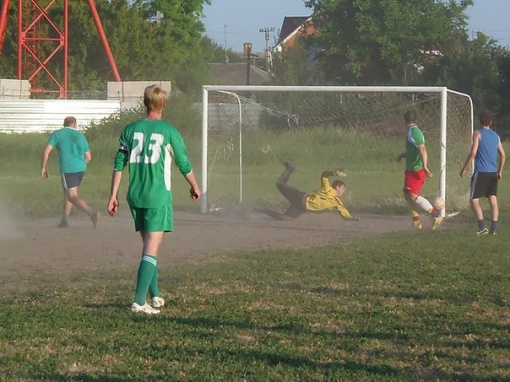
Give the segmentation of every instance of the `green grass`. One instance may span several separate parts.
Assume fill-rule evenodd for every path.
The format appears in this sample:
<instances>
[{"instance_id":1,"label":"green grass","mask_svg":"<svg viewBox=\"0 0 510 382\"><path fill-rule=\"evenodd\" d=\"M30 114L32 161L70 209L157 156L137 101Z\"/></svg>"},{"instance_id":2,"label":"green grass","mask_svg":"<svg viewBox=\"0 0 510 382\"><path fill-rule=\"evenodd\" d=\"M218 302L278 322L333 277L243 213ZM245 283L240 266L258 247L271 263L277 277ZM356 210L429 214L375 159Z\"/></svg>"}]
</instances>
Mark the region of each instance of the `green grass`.
<instances>
[{"instance_id":1,"label":"green grass","mask_svg":"<svg viewBox=\"0 0 510 382\"><path fill-rule=\"evenodd\" d=\"M348 129L313 128L308 130L285 131L281 133L262 131L247 131L244 136L242 185L243 191L243 202L247 207L260 206L270 206L284 208L285 201L275 188L275 181L283 169L282 160L292 160L298 168L292 176L290 184L309 193L320 185L320 172L340 166L347 169L347 191L343 199L348 209L358 212L394 214L405 212L405 204L402 198L403 164L395 161L396 155L402 151L402 140L358 133ZM48 135L40 134L0 135L0 198L6 201L10 212L18 216L37 217L60 216L62 194L56 152L52 152L49 166L50 178L46 180L40 179L40 157ZM100 126L88 132L93 159L89 166L80 190L81 195L95 208L105 208L108 199L113 159L118 147L118 137L112 134L119 129L108 125L102 136ZM217 133L211 135L209 154L208 202L218 207L229 207L240 202L240 184L238 153L233 153L227 158L223 157L222 144L230 138ZM461 159L449 155L447 199L447 209L466 208L469 179L461 179L458 175L466 154ZM190 204L188 196L189 188L174 166L172 183L175 210L198 210L198 204ZM186 144L197 177L201 180L201 136L187 133ZM439 172L437 160L430 159L434 178L427 180L423 189L423 195L430 198L438 193ZM431 144L429 148L429 158L438 158L437 147ZM500 184L500 195L510 192L506 181ZM126 178L121 186L121 196L126 194ZM271 148L266 154L261 149L269 144Z\"/></svg>"},{"instance_id":2,"label":"green grass","mask_svg":"<svg viewBox=\"0 0 510 382\"><path fill-rule=\"evenodd\" d=\"M478 238L473 236L474 224L470 211L465 211L458 227L436 232L402 233L307 249L214 255L192 263L178 263L160 270L160 283L168 304L158 317L132 315L127 309L133 294L135 269L121 269L111 272L100 270L58 277L50 271L31 276L28 284L13 274L2 281L0 295L0 380L135 381L157 380L180 381L391 381L510 381L510 312L509 308L510 256L508 184L505 176L500 188L501 217L499 236ZM60 212L61 191L55 152L52 158L50 180L39 178L39 158L47 136L0 136L0 195L11 213L32 217L57 216ZM116 138L91 139L94 159L79 192L90 202L100 206L107 204L112 159L116 149ZM399 184L396 191L388 197L400 196L401 168L395 165L365 166L361 157L352 163L355 172L348 179L354 190L370 187L384 194L390 186L371 182L370 172L385 174ZM275 157L266 162L247 164L248 176L263 179L266 172L278 174L281 158ZM307 185L306 174L318 172L324 163L309 162L308 154L296 159L303 170L295 174L295 183ZM186 208L186 184L174 176L176 208ZM267 186L262 182L250 190L255 195ZM198 143L190 137L191 151L196 154Z\"/></svg>"},{"instance_id":3,"label":"green grass","mask_svg":"<svg viewBox=\"0 0 510 382\"><path fill-rule=\"evenodd\" d=\"M255 252L213 256L194 264L178 264L160 271L161 288L171 296L161 315L152 317L131 314L126 308L132 296L133 270L76 274L62 281L42 274L32 281L33 289L15 296L11 289L0 292L1 349L0 373L5 380L80 380L85 381L202 380L297 381L402 381L417 380L452 381L501 381L510 378L510 322L508 293L510 262L506 249L510 244L508 235L478 238L469 230L461 228L447 231L399 234L304 250Z\"/></svg>"}]
</instances>

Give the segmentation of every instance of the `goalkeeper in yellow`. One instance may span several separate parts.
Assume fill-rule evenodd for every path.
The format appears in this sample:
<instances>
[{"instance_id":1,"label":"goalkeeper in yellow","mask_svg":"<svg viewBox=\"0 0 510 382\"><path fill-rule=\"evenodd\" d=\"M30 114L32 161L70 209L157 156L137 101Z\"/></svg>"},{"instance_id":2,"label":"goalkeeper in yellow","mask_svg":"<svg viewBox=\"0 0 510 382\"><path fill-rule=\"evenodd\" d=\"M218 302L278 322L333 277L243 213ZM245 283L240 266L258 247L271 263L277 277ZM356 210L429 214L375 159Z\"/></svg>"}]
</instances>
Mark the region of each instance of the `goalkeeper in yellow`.
<instances>
[{"instance_id":1,"label":"goalkeeper in yellow","mask_svg":"<svg viewBox=\"0 0 510 382\"><path fill-rule=\"evenodd\" d=\"M303 192L287 184L290 176L295 168L290 162L284 162L285 170L277 180L276 186L280 192L291 204L283 214L267 208L256 208L255 211L264 213L278 220L289 220L294 219L307 212L317 212L335 208L345 220L360 221L359 217L352 216L343 204L340 198L344 193L346 188L345 183L340 180L335 180L330 184L329 178L335 176L345 176L344 172L340 169L333 171L324 171L321 175L321 187L310 193Z\"/></svg>"}]
</instances>

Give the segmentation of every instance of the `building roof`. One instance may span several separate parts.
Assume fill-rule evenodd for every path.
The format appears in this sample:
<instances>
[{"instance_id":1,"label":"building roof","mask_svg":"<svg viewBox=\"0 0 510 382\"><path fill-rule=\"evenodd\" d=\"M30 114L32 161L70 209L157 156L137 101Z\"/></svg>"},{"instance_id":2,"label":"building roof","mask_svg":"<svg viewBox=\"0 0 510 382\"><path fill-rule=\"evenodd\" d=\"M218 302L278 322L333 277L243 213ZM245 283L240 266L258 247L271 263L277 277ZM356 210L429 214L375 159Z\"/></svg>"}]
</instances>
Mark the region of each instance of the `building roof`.
<instances>
[{"instance_id":1,"label":"building roof","mask_svg":"<svg viewBox=\"0 0 510 382\"><path fill-rule=\"evenodd\" d=\"M247 81L247 63L210 63L209 68L208 85L246 85ZM269 73L252 65L250 67L250 85L267 85L271 77Z\"/></svg>"},{"instance_id":2,"label":"building roof","mask_svg":"<svg viewBox=\"0 0 510 382\"><path fill-rule=\"evenodd\" d=\"M278 42L279 44L283 41L304 24L311 16L286 16L283 21Z\"/></svg>"}]
</instances>

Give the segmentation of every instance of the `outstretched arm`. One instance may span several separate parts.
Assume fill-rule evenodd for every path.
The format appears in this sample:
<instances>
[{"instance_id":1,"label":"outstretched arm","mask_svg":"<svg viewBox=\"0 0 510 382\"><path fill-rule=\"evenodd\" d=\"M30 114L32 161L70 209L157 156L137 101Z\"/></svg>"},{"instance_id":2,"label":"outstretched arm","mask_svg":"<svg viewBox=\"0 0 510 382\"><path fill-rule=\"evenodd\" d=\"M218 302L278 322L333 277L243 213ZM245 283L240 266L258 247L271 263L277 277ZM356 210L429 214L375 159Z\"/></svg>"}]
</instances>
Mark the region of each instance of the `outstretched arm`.
<instances>
[{"instance_id":1,"label":"outstretched arm","mask_svg":"<svg viewBox=\"0 0 510 382\"><path fill-rule=\"evenodd\" d=\"M321 173L321 178L327 178L335 176L336 177L344 177L346 176L345 169L343 168L338 168L333 171L323 171L322 175Z\"/></svg>"},{"instance_id":2,"label":"outstretched arm","mask_svg":"<svg viewBox=\"0 0 510 382\"><path fill-rule=\"evenodd\" d=\"M357 221L361 220L360 217L354 216L351 215L340 200L339 198L338 201L337 210L344 220L351 221Z\"/></svg>"}]
</instances>

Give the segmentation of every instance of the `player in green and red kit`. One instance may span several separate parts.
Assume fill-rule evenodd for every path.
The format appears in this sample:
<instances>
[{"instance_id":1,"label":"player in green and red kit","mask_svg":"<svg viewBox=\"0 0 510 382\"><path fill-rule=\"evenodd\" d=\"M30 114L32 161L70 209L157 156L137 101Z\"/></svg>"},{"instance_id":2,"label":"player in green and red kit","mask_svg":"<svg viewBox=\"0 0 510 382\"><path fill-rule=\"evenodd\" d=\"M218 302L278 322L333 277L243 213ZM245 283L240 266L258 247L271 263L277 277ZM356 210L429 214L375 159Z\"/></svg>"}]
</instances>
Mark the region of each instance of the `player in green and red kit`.
<instances>
[{"instance_id":1,"label":"player in green and red kit","mask_svg":"<svg viewBox=\"0 0 510 382\"><path fill-rule=\"evenodd\" d=\"M403 192L411 213L413 221L413 228L422 229L422 225L419 214L416 210L416 206L418 206L430 214L434 220L432 228L434 231L440 225L443 219L441 215L441 211L435 209L429 201L420 195L426 177L433 177L428 167L428 157L425 142L425 138L423 133L417 125L416 113L409 111L404 114L404 121L408 129L406 139L406 148L405 152L397 157L397 162L400 162L403 157L406 161L405 179Z\"/></svg>"},{"instance_id":2,"label":"player in green and red kit","mask_svg":"<svg viewBox=\"0 0 510 382\"><path fill-rule=\"evenodd\" d=\"M143 242L142 258L139 266L135 298L131 306L132 312L143 312L149 314L158 314L159 308L165 305L158 287L158 255L164 232L173 232L173 217L171 183L171 164L174 162L191 187L190 192L192 200L198 200L201 193L193 172L182 137L176 128L162 120L162 114L167 102L168 94L158 86L153 85L146 88L144 94L144 103L147 109L147 117L127 125L119 138L120 146L115 158L108 209L111 216L115 215L119 207L118 192L123 170L127 165L129 169L129 185L127 199L135 225L135 230L140 232ZM151 305L146 303L147 292L151 298Z\"/></svg>"}]
</instances>

